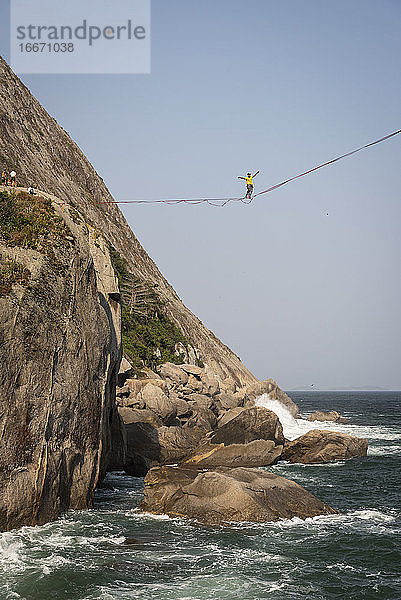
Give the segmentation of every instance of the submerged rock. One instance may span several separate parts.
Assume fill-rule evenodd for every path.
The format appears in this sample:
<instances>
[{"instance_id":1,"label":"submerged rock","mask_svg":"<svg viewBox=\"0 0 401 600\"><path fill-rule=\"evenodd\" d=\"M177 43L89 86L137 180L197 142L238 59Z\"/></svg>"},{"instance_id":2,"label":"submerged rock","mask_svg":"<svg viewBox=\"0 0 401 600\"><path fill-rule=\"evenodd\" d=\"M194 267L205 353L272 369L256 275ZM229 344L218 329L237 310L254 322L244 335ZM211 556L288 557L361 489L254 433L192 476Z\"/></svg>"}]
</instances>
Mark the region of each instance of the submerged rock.
<instances>
[{"instance_id":1,"label":"submerged rock","mask_svg":"<svg viewBox=\"0 0 401 600\"><path fill-rule=\"evenodd\" d=\"M310 431L293 441L286 444L283 451L281 458L292 463L301 463L305 464L314 463L326 463L363 456L367 455L368 442L366 439L360 438L343 433L315 429Z\"/></svg>"},{"instance_id":2,"label":"submerged rock","mask_svg":"<svg viewBox=\"0 0 401 600\"><path fill-rule=\"evenodd\" d=\"M237 468L233 469L223 468L206 472L198 469L186 467L165 467L152 468L145 479L145 497L138 509L146 512L193 519L208 525L227 525L231 522L249 521L254 522L276 521L280 519L303 518L332 514L337 512L296 483L271 473L258 469Z\"/></svg>"}]
</instances>

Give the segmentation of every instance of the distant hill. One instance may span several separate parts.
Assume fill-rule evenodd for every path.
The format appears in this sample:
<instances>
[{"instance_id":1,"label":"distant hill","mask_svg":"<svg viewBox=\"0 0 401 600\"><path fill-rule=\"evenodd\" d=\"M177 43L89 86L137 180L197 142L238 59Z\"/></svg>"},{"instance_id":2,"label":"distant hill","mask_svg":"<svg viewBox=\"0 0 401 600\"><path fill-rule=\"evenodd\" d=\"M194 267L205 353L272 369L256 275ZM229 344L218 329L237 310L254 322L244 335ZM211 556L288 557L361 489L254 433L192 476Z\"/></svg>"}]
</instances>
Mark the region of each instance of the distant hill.
<instances>
[{"instance_id":1,"label":"distant hill","mask_svg":"<svg viewBox=\"0 0 401 600\"><path fill-rule=\"evenodd\" d=\"M301 386L291 387L286 389L286 391L390 391L390 389L377 386L337 386L328 388L321 388L317 386L311 386L299 385Z\"/></svg>"}]
</instances>

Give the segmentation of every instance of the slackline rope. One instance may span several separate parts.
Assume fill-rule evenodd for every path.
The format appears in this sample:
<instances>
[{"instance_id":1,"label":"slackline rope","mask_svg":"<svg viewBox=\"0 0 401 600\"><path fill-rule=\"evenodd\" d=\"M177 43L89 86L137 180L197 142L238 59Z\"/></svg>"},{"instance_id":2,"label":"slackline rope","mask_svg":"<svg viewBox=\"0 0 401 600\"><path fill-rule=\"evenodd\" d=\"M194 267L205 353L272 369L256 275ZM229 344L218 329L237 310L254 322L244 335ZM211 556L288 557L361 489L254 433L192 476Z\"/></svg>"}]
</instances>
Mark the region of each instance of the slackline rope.
<instances>
[{"instance_id":1,"label":"slackline rope","mask_svg":"<svg viewBox=\"0 0 401 600\"><path fill-rule=\"evenodd\" d=\"M258 196L268 193L281 187L293 181L317 170L341 160L365 149L389 139L401 133L400 129L376 140L344 154L314 167L304 172L290 178L259 192L249 199L245 197L236 198L232 197L226 198L219 198L179 199L136 200L112 201L99 202L99 204L155 204L159 203L170 204L190 204L192 205L204 203L214 206L222 207L231 202L239 201L248 205Z\"/></svg>"}]
</instances>

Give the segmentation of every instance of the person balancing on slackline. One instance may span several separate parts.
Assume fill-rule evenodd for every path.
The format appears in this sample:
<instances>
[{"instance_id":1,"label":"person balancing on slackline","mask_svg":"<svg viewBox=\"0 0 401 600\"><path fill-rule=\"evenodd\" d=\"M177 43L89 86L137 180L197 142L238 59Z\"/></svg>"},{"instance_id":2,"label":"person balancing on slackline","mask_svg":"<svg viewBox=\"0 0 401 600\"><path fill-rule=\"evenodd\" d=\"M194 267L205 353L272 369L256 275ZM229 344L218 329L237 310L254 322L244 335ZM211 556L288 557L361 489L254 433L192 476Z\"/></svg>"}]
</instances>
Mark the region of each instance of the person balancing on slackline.
<instances>
[{"instance_id":1,"label":"person balancing on slackline","mask_svg":"<svg viewBox=\"0 0 401 600\"><path fill-rule=\"evenodd\" d=\"M246 198L251 199L252 197L253 192L254 188L253 183L253 178L261 171L257 171L253 176L250 172L248 172L246 177L238 176L239 179L242 179L246 181L247 187Z\"/></svg>"}]
</instances>

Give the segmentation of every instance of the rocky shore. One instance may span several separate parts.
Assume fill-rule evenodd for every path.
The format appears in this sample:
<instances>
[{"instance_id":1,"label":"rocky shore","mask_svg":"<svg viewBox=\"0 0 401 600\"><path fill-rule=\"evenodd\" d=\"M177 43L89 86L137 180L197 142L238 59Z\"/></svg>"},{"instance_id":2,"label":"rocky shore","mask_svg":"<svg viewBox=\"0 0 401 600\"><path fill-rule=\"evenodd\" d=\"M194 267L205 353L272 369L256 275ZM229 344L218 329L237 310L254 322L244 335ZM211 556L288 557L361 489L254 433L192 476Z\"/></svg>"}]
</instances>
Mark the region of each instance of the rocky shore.
<instances>
[{"instance_id":1,"label":"rocky shore","mask_svg":"<svg viewBox=\"0 0 401 600\"><path fill-rule=\"evenodd\" d=\"M119 375L120 386L117 391L118 411L125 425L127 440L126 460L121 466L129 475L145 476L145 498L140 507L143 511L191 518L207 524L223 524L233 521L253 520L258 521L311 516L336 512L297 484L257 468L272 465L280 460L303 463L325 463L367 455L367 441L346 434L324 430L313 430L293 441L285 439L279 418L273 411L255 404L255 400L265 393L272 400L280 401L293 416L298 416L298 407L271 379L239 388L230 380L222 380L206 365L202 367L191 364L162 364L157 373L148 371L145 377L139 379L131 378L132 368L125 360Z\"/></svg>"}]
</instances>

